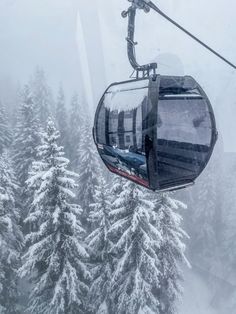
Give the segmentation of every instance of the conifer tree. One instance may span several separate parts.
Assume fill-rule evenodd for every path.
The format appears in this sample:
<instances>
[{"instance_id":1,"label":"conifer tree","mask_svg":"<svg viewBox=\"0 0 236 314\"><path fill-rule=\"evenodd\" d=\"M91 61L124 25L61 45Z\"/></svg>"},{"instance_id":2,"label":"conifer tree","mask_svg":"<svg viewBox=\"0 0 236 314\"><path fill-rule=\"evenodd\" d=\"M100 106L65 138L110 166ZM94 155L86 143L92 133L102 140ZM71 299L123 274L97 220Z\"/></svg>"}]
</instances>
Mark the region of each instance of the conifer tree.
<instances>
[{"instance_id":1,"label":"conifer tree","mask_svg":"<svg viewBox=\"0 0 236 314\"><path fill-rule=\"evenodd\" d=\"M195 205L191 214L191 219L194 224L191 234L192 238L190 249L195 263L199 264L207 270L209 270L212 265L212 258L216 257L215 254L215 250L217 247L217 239L215 227L216 225L217 201L217 190L215 184L216 183L214 177L208 168L204 174L203 179L199 187L198 192L195 196Z\"/></svg>"},{"instance_id":2,"label":"conifer tree","mask_svg":"<svg viewBox=\"0 0 236 314\"><path fill-rule=\"evenodd\" d=\"M108 236L108 232L110 228L110 219L109 215L111 206L108 187L102 178L95 196L96 203L91 204L90 220L94 229L87 238L90 251L93 277L88 298L88 302L89 303L93 313L107 314L111 313L110 292L110 284L112 276L112 270L113 260L110 252L111 244Z\"/></svg>"},{"instance_id":3,"label":"conifer tree","mask_svg":"<svg viewBox=\"0 0 236 314\"><path fill-rule=\"evenodd\" d=\"M223 286L221 281L219 282L218 289L214 297L218 304L223 304L222 309L224 309L225 313L234 313L236 310L236 280L235 271L236 251L235 247L236 235L236 227L235 229L236 221L236 208L235 185L235 178L233 178L233 182L231 182L232 186L228 188L227 198L228 196L227 205L232 205L228 209L227 215L224 222L225 224L225 228L222 246L221 267L220 271L216 274L221 278L223 278L226 284L225 287L221 287ZM225 289L226 293L222 294L222 289ZM227 294L227 300L225 298Z\"/></svg>"},{"instance_id":4,"label":"conifer tree","mask_svg":"<svg viewBox=\"0 0 236 314\"><path fill-rule=\"evenodd\" d=\"M68 171L67 168L69 161L63 157L63 148L58 146L59 134L56 130L53 121L49 119L47 125L47 131L45 135L43 144L39 148L39 161L33 163L31 177L27 180L29 188L34 189L34 197L29 215L25 221L38 227L26 236L26 243L27 251L23 258L24 262L20 272L21 276L29 276L32 282L33 286L28 309L29 313L58 314L75 314L84 313L84 294L88 291L87 282L89 275L84 262L89 256L81 241L82 236L84 231L80 223L80 208L76 205L72 204L71 201L74 196L73 190L76 186L74 181L75 173Z\"/></svg>"},{"instance_id":5,"label":"conifer tree","mask_svg":"<svg viewBox=\"0 0 236 314\"><path fill-rule=\"evenodd\" d=\"M162 240L161 234L156 225L155 213L153 203L149 201L145 191L141 188L133 183L127 181L123 186L120 194L118 198L114 200L111 212L112 225L109 231L109 236L113 243L111 252L114 256L115 264L113 276L111 282L111 296L113 309L113 313L121 314L152 313L158 313L160 302L158 296L158 292L160 288L160 268L157 252L160 248Z\"/></svg>"},{"instance_id":6,"label":"conifer tree","mask_svg":"<svg viewBox=\"0 0 236 314\"><path fill-rule=\"evenodd\" d=\"M12 138L12 133L11 135L9 124L7 115L4 107L2 103L0 101L0 154L2 154L5 148L8 148L11 142Z\"/></svg>"},{"instance_id":7,"label":"conifer tree","mask_svg":"<svg viewBox=\"0 0 236 314\"><path fill-rule=\"evenodd\" d=\"M69 142L70 148L70 155L71 165L73 170L76 171L80 162L79 155L78 153L82 136L81 133L81 129L84 122L84 118L82 113L82 109L79 103L78 96L75 92L71 100L70 113L69 124L70 144Z\"/></svg>"},{"instance_id":8,"label":"conifer tree","mask_svg":"<svg viewBox=\"0 0 236 314\"><path fill-rule=\"evenodd\" d=\"M55 114L54 102L53 101L52 93L47 83L45 74L43 70L39 68L37 68L31 80L30 85L32 92L33 101L37 110L38 116L41 124L44 126L46 125L46 122L50 114Z\"/></svg>"},{"instance_id":9,"label":"conifer tree","mask_svg":"<svg viewBox=\"0 0 236 314\"><path fill-rule=\"evenodd\" d=\"M207 271L215 271L219 266L219 257L221 249L222 229L222 193L223 187L221 181L222 176L221 165L221 161L218 157L223 155L220 148L218 145L207 167L197 182L193 190L193 197L189 207L191 211L188 218L190 227L188 232L191 238L190 246L189 248L193 262L199 265Z\"/></svg>"},{"instance_id":10,"label":"conifer tree","mask_svg":"<svg viewBox=\"0 0 236 314\"><path fill-rule=\"evenodd\" d=\"M226 284L224 288L221 281L219 283L218 288L214 297L218 305L222 304L222 309L227 313L234 313L236 310L236 275L235 271L236 251L235 247L236 235L236 196L235 189L236 191L235 170L235 156L233 162L228 160L228 164L227 166L229 170L228 174L225 178L224 183L224 189L221 189L220 198L221 196L224 205L223 210L223 227L222 242L217 244L221 249L221 261L220 268L211 270L212 272L217 273L218 278L223 278ZM227 292L222 293L222 289ZM227 300L225 298L227 294Z\"/></svg>"},{"instance_id":11,"label":"conifer tree","mask_svg":"<svg viewBox=\"0 0 236 314\"><path fill-rule=\"evenodd\" d=\"M65 106L65 99L64 92L62 86L60 86L58 93L57 103L56 110L56 117L59 133L60 131L60 145L62 145L64 147L67 154L68 156L68 148L69 144L68 133L68 127L67 114Z\"/></svg>"},{"instance_id":12,"label":"conifer tree","mask_svg":"<svg viewBox=\"0 0 236 314\"><path fill-rule=\"evenodd\" d=\"M18 291L17 287L18 281L18 276L17 272L20 262L20 255L22 240L22 234L19 225L19 215L15 200L17 187L16 182L9 156L5 151L0 158L0 248L1 252L0 259L0 312L3 314L15 314L19 313L18 302Z\"/></svg>"},{"instance_id":13,"label":"conifer tree","mask_svg":"<svg viewBox=\"0 0 236 314\"><path fill-rule=\"evenodd\" d=\"M182 275L181 264L184 263L190 267L190 265L185 256L185 248L184 239L189 237L181 227L182 217L178 212L182 209L187 208L184 204L172 198L169 193L163 193L157 195L153 200L155 214L155 225L161 236L161 244L157 252L157 256L159 263L159 290L157 295L159 300L158 313L163 314L176 314L177 312L176 304L182 293L181 281L183 280Z\"/></svg>"},{"instance_id":14,"label":"conifer tree","mask_svg":"<svg viewBox=\"0 0 236 314\"><path fill-rule=\"evenodd\" d=\"M32 93L28 85L26 85L23 90L21 97L21 102L18 115L14 141L14 160L16 172L17 180L23 188L28 177L28 173L31 167L32 163L37 157L37 148L40 142L40 125L37 116L35 106L33 99Z\"/></svg>"},{"instance_id":15,"label":"conifer tree","mask_svg":"<svg viewBox=\"0 0 236 314\"><path fill-rule=\"evenodd\" d=\"M89 220L90 208L90 204L95 203L95 195L96 191L101 175L101 173L97 157L95 150L95 146L93 142L92 135L92 128L89 122L89 119L87 118L84 123L83 127L81 129L81 143L77 153L79 157L77 158L80 162L78 166L77 171L79 173L77 195L77 199L83 210L82 217L82 225L86 228L88 235L91 231L91 224Z\"/></svg>"}]
</instances>

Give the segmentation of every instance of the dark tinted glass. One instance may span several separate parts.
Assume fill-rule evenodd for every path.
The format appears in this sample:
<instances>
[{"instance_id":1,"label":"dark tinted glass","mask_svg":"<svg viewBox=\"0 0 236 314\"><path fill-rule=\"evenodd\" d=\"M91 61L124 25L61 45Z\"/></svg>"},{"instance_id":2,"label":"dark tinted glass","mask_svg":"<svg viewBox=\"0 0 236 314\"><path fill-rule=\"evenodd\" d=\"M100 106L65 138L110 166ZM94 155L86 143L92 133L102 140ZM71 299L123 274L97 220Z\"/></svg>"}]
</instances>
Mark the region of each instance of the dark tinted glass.
<instances>
[{"instance_id":1,"label":"dark tinted glass","mask_svg":"<svg viewBox=\"0 0 236 314\"><path fill-rule=\"evenodd\" d=\"M99 144L106 144L106 138L105 134L106 128L106 111L104 106L101 106L97 116L97 119L95 127L96 133L96 139Z\"/></svg>"},{"instance_id":2,"label":"dark tinted glass","mask_svg":"<svg viewBox=\"0 0 236 314\"><path fill-rule=\"evenodd\" d=\"M148 88L149 80L141 80L143 81L128 82L128 83L113 85L105 94L97 116L96 135L96 140L98 144L98 149L103 160L111 171L135 181L143 185L148 186L148 178L145 154L143 150L143 135L142 128L143 114L142 106L147 104L148 100Z\"/></svg>"},{"instance_id":3,"label":"dark tinted glass","mask_svg":"<svg viewBox=\"0 0 236 314\"><path fill-rule=\"evenodd\" d=\"M158 148L158 170L160 177L160 183L171 181L176 182L186 178L194 180L199 174L204 167L208 159L211 148L212 132L212 127L207 100L203 97L197 89L192 90L176 91L176 93L167 92L160 97L158 105L158 123L157 128Z\"/></svg>"},{"instance_id":4,"label":"dark tinted glass","mask_svg":"<svg viewBox=\"0 0 236 314\"><path fill-rule=\"evenodd\" d=\"M141 152L142 150L142 142L143 138L142 131L142 108L140 105L137 109L136 114L135 132L135 136L137 151Z\"/></svg>"}]
</instances>

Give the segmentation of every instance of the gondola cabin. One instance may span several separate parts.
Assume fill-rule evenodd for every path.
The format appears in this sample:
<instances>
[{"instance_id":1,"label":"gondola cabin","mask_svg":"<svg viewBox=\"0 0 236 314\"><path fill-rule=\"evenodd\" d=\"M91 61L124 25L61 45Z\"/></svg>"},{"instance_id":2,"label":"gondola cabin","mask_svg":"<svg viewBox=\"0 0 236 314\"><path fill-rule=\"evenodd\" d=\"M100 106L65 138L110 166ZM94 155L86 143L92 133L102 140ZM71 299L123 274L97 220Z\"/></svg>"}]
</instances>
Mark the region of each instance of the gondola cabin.
<instances>
[{"instance_id":1,"label":"gondola cabin","mask_svg":"<svg viewBox=\"0 0 236 314\"><path fill-rule=\"evenodd\" d=\"M204 169L210 159L217 137L217 133L213 111L207 96L197 82L191 76L179 77L158 75L153 77L112 84L105 92L100 102L95 116L94 137L98 151L103 161L110 171L133 181L152 190L174 190L191 185Z\"/></svg>"}]
</instances>

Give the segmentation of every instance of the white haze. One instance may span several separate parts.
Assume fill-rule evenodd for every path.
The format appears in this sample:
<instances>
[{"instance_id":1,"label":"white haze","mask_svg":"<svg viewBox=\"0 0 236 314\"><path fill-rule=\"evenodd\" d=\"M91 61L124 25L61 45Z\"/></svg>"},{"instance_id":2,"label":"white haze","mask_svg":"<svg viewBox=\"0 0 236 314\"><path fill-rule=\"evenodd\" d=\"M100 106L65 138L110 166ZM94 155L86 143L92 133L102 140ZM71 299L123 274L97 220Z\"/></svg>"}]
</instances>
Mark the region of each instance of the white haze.
<instances>
[{"instance_id":1,"label":"white haze","mask_svg":"<svg viewBox=\"0 0 236 314\"><path fill-rule=\"evenodd\" d=\"M127 20L120 17L121 10L128 8L129 3L125 0L94 0L89 2L85 0L0 0L0 73L1 89L6 90L6 78L8 82L7 86L16 85L19 80L27 80L37 64L45 68L50 82L55 89L62 80L67 94L84 85L91 102L97 102L107 84L116 81L127 79L132 72L126 57L126 38ZM235 71L166 22L163 18L154 13L146 14L139 12L137 19L137 27L136 38L139 43L137 50L137 57L140 63L156 60L159 64L159 72L167 74L186 74L193 75L205 89L210 98L217 113L218 127L222 133L226 151L235 151L234 136L236 129L234 118L236 111L236 80ZM232 0L189 1L179 0L160 0L155 2L160 8L230 60L236 63L236 42L235 13L236 3ZM77 19L78 7L83 20ZM82 67L80 61L81 55L84 62Z\"/></svg>"},{"instance_id":2,"label":"white haze","mask_svg":"<svg viewBox=\"0 0 236 314\"><path fill-rule=\"evenodd\" d=\"M56 90L61 80L68 95L75 90L80 91L80 99L86 97L92 112L107 85L115 81L127 80L132 71L127 59L126 53L127 19L121 19L121 11L128 8L129 4L127 0L78 0L0 0L0 94L7 98L11 96L13 90L17 88L19 82L26 82L37 64L46 70L50 85ZM139 43L137 47L137 58L140 63L157 61L159 66L158 70L160 74L189 75L194 76L204 88L210 99L217 115L217 124L223 140L225 152L236 152L236 143L235 139L236 127L235 119L236 113L236 76L235 71L169 24L161 17L154 13L145 14L139 11L137 18L137 26L136 39ZM236 33L235 20L236 2L232 0L153 0L162 10L231 61L236 63ZM190 271L187 271L184 298L180 314L219 314L216 310L210 309L209 303L211 292L200 279Z\"/></svg>"},{"instance_id":3,"label":"white haze","mask_svg":"<svg viewBox=\"0 0 236 314\"><path fill-rule=\"evenodd\" d=\"M178 30L155 13L146 14L139 12L137 19L136 38L139 43L137 47L137 58L140 63L155 61L159 62L159 70L160 74L191 75L198 80L207 93L217 114L218 127L223 137L225 151L235 151L234 136L236 129L234 118L236 111L236 76L234 70ZM126 56L126 45L125 41L127 25L127 19L122 19L120 15L121 11L129 6L128 1L102 0L97 0L90 3L79 0L83 31L87 46L86 62L94 65L90 67L90 81L95 103L97 102L102 93L105 86L115 81L126 80L132 72ZM207 1L201 0L197 2L192 0L188 1L161 0L156 2L162 10L231 61L236 63L236 31L234 17L236 6L234 0L222 1ZM95 24L90 16L96 16ZM85 43L78 42L79 49ZM101 55L101 45L103 50L103 55ZM96 58L91 51L95 51ZM80 27L77 32L81 34ZM87 11L85 16L83 10Z\"/></svg>"}]
</instances>

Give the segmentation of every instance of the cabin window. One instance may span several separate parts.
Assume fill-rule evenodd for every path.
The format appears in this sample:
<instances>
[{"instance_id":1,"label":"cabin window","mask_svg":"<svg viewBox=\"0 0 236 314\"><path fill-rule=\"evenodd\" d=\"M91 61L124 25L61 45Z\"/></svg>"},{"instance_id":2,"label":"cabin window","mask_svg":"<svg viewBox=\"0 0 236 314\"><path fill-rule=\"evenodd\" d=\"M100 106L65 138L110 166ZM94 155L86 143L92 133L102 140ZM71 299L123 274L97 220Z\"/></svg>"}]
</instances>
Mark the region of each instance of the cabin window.
<instances>
[{"instance_id":1,"label":"cabin window","mask_svg":"<svg viewBox=\"0 0 236 314\"><path fill-rule=\"evenodd\" d=\"M157 141L158 166L159 174L162 181L169 180L173 181L179 179L196 177L204 166L210 149L212 134L210 115L206 101L201 97L187 97L183 95L176 95L173 97L163 97L158 104L158 116L157 133L158 143Z\"/></svg>"}]
</instances>

